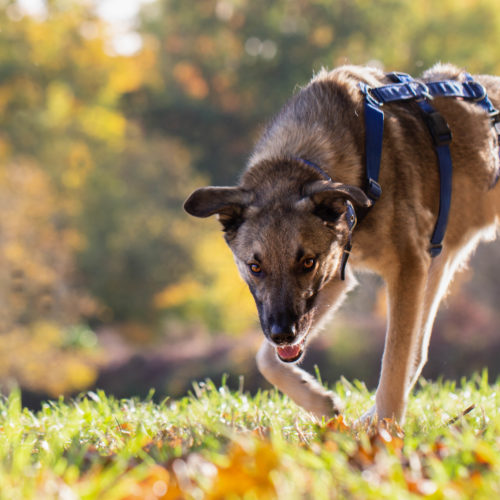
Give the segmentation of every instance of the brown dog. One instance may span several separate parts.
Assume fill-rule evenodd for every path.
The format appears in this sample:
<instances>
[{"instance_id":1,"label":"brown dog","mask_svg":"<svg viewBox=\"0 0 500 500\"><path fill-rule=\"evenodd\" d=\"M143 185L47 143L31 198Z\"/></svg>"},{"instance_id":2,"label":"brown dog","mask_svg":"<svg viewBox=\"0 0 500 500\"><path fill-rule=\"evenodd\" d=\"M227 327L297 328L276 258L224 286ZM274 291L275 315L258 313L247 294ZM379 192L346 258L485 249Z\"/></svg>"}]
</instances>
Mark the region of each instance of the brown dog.
<instances>
[{"instance_id":1,"label":"brown dog","mask_svg":"<svg viewBox=\"0 0 500 500\"><path fill-rule=\"evenodd\" d=\"M343 67L330 72L323 71L289 101L264 132L237 187L208 187L196 190L185 203L186 211L199 218L218 214L240 273L253 293L266 339L257 356L258 367L266 378L295 401L318 417L331 416L340 410L335 397L293 363L301 359L306 341L338 307L356 282L351 269L368 270L379 274L386 281L389 317L380 379L376 395L376 404L365 416L403 420L408 396L426 361L428 345L436 312L454 274L482 238L494 239L500 216L500 183L491 189L499 169L497 139L486 112L474 103L457 99L435 98L432 105L444 116L452 131L453 187L450 213L442 254L432 259L427 250L439 207L439 172L431 139L415 103L395 103L384 106L386 116L380 172L381 198L373 207L362 188L365 177L365 137L363 96L359 88L359 81L375 87L389 83L383 72L372 68ZM339 278L350 232L349 208L353 206L367 214L352 232L352 254L347 265L345 281ZM422 81L449 79L463 80L464 74L453 66L437 66L423 74ZM478 76L474 79L483 85L496 108L500 107L500 77Z\"/></svg>"}]
</instances>

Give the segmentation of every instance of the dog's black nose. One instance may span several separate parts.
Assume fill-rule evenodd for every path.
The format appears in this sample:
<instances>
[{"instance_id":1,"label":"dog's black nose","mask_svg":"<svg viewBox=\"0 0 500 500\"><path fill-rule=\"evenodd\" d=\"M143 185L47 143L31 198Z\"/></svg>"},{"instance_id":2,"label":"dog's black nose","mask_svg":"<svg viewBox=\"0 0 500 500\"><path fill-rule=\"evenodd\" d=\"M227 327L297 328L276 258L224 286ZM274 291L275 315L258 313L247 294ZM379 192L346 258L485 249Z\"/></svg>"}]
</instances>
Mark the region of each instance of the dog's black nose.
<instances>
[{"instance_id":1,"label":"dog's black nose","mask_svg":"<svg viewBox=\"0 0 500 500\"><path fill-rule=\"evenodd\" d=\"M273 342L278 345L286 344L290 344L294 342L295 338L295 330L294 326L285 328L277 324L272 324L270 330L270 337Z\"/></svg>"}]
</instances>

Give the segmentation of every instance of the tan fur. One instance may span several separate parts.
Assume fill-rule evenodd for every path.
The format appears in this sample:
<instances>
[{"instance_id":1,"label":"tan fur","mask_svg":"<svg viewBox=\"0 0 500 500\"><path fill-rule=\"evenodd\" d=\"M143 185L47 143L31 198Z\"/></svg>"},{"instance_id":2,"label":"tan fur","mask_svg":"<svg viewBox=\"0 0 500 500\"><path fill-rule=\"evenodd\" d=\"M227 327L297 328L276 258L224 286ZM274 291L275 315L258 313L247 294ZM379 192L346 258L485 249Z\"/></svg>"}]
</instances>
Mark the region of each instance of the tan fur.
<instances>
[{"instance_id":1,"label":"tan fur","mask_svg":"<svg viewBox=\"0 0 500 500\"><path fill-rule=\"evenodd\" d=\"M455 99L436 98L432 104L444 116L452 131L453 185L452 202L442 255L432 260L427 250L439 207L439 174L434 150L426 127L415 103L385 105L385 126L380 178L383 195L353 232L353 246L345 282L339 279L340 262L349 231L344 215L347 199L359 210L370 204L361 190L365 177L363 97L358 87L359 80L376 87L390 82L378 69L346 66L330 72L322 71L292 98L270 124L259 141L237 188L203 188L192 194L185 206L189 213L203 218L217 213L226 230L225 238L233 252L239 270L255 297L266 339L257 357L259 369L268 380L317 417L332 415L339 410L336 399L296 365L281 362L274 347L301 346L341 304L348 290L356 284L351 269L369 270L382 276L387 285L389 317L380 379L374 407L366 416L391 417L403 421L408 395L424 366L435 314L453 276L480 240L494 237L500 218L500 183L489 189L499 168L497 140L486 113L476 104ZM424 73L422 80L463 79L462 71L450 65L439 65ZM500 78L477 75L476 80L484 85L495 107L500 108ZM321 166L334 180L333 184L323 180L319 173L296 158L304 158Z\"/></svg>"}]
</instances>

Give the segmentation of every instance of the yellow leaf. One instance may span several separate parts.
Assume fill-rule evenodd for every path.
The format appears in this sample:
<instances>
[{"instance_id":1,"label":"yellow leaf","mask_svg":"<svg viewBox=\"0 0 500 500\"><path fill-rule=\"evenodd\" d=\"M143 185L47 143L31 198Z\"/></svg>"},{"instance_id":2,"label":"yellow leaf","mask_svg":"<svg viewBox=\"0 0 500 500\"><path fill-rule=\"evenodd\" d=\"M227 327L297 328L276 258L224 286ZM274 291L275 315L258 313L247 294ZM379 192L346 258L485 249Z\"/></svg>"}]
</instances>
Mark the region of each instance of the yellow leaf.
<instances>
[{"instance_id":1,"label":"yellow leaf","mask_svg":"<svg viewBox=\"0 0 500 500\"><path fill-rule=\"evenodd\" d=\"M210 500L222 500L231 496L243 496L251 491L258 499L276 498L276 490L271 478L271 472L279 466L279 459L270 442L257 441L250 450L237 444L229 451L229 464L225 467L220 467L214 483L211 488L206 498Z\"/></svg>"}]
</instances>

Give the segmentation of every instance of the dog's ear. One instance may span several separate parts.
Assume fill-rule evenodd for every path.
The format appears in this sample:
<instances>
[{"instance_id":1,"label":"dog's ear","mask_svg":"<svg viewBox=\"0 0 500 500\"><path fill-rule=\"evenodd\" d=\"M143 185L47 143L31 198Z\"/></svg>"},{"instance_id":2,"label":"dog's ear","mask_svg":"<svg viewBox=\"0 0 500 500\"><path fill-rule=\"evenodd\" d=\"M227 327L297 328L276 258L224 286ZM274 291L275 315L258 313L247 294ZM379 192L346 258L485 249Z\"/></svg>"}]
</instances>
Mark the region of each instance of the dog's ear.
<instances>
[{"instance_id":1,"label":"dog's ear","mask_svg":"<svg viewBox=\"0 0 500 500\"><path fill-rule=\"evenodd\" d=\"M251 196L248 192L236 187L205 187L197 190L192 193L184 203L184 209L191 215L196 217L205 218L217 214L220 221L225 231L236 228L241 224L245 207L249 204Z\"/></svg>"},{"instance_id":2,"label":"dog's ear","mask_svg":"<svg viewBox=\"0 0 500 500\"><path fill-rule=\"evenodd\" d=\"M347 199L357 206L367 208L371 206L372 202L364 192L364 191L355 186L327 181L317 181L305 186L303 190L304 198L312 202L314 211L317 215L326 220L335 221L344 210L342 201Z\"/></svg>"},{"instance_id":3,"label":"dog's ear","mask_svg":"<svg viewBox=\"0 0 500 500\"><path fill-rule=\"evenodd\" d=\"M325 204L327 205L329 202L339 198L347 199L355 205L365 208L371 207L372 202L364 192L363 190L355 186L327 181L316 181L305 186L303 191L304 195L310 198L316 205Z\"/></svg>"}]
</instances>

